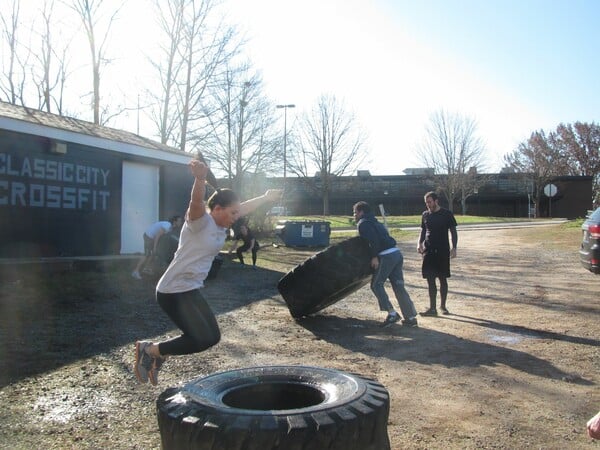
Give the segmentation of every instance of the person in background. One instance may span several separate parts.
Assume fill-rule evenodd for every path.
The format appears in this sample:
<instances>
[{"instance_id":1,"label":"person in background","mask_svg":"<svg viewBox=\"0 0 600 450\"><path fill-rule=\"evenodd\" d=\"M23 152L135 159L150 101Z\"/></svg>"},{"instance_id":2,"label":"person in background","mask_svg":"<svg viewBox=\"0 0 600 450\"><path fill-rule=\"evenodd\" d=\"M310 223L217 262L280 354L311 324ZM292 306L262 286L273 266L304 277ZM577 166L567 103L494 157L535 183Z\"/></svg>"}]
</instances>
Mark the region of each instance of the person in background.
<instances>
[{"instance_id":1,"label":"person in background","mask_svg":"<svg viewBox=\"0 0 600 450\"><path fill-rule=\"evenodd\" d=\"M147 228L143 234L144 248L144 256L140 259L131 275L136 279L142 279L140 272L143 268L152 258L156 250L160 238L164 233L168 233L172 228L181 226L182 222L181 216L173 216L167 221L159 221L154 223Z\"/></svg>"},{"instance_id":2,"label":"person in background","mask_svg":"<svg viewBox=\"0 0 600 450\"><path fill-rule=\"evenodd\" d=\"M260 246L253 233L245 221L233 228L235 233L233 238L236 242L229 251L229 253L233 253L235 251L240 262L243 266L245 264L244 260L243 253L250 250L252 255L252 267L256 269L257 253L260 247ZM237 247L240 240L242 241L242 246Z\"/></svg>"},{"instance_id":3,"label":"person in background","mask_svg":"<svg viewBox=\"0 0 600 450\"><path fill-rule=\"evenodd\" d=\"M440 206L438 195L434 192L427 192L424 197L426 208L422 215L421 230L418 242L417 250L422 256L422 276L427 280L430 305L429 309L420 314L424 316L437 316L436 300L437 294L436 278L440 279L440 293L441 303L440 308L443 314L450 314L446 306L447 302L448 286L447 278L451 277L450 268L450 259L456 257L456 251L458 239L456 227L457 223L452 212ZM452 240L452 249L450 249L448 232L450 232Z\"/></svg>"},{"instance_id":4,"label":"person in background","mask_svg":"<svg viewBox=\"0 0 600 450\"><path fill-rule=\"evenodd\" d=\"M200 352L217 344L220 339L220 331L214 314L201 293L205 280L208 275L213 261L225 244L227 231L240 216L246 215L265 203L278 200L281 196L281 190L268 190L264 195L241 203L235 193L229 189L216 190L205 204L206 180L209 170L207 165L197 160L192 160L189 165L194 178L189 205L181 233L178 247L173 259L158 282L156 289L156 298L159 305L169 317L182 331L182 335L161 342L137 341L135 345L135 355L134 372L138 380L142 383L149 381L155 386L158 381L158 373L167 357L171 355L185 355Z\"/></svg>"},{"instance_id":5,"label":"person in background","mask_svg":"<svg viewBox=\"0 0 600 450\"><path fill-rule=\"evenodd\" d=\"M368 203L361 201L353 206L354 219L357 223L359 235L368 241L371 254L371 266L374 271L371 282L371 288L378 301L380 310L388 312L382 326L388 326L400 320L400 316L391 303L384 286L385 281L389 279L404 318L401 322L407 326L417 326L417 314L414 304L405 288L403 276L403 256L396 244L395 240L390 236L387 230L374 216Z\"/></svg>"}]
</instances>

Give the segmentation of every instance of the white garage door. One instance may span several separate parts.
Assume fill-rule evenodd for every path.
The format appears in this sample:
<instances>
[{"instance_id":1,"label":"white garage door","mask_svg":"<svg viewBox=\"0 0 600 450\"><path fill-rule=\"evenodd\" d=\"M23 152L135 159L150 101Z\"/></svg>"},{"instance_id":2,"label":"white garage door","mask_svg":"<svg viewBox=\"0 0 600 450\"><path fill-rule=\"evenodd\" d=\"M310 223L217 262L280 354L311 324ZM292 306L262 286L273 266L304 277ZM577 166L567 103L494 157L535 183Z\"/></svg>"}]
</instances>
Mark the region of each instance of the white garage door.
<instances>
[{"instance_id":1,"label":"white garage door","mask_svg":"<svg viewBox=\"0 0 600 450\"><path fill-rule=\"evenodd\" d=\"M143 252L143 232L151 224L159 220L159 167L123 161L122 190L121 233L121 254L127 254Z\"/></svg>"}]
</instances>

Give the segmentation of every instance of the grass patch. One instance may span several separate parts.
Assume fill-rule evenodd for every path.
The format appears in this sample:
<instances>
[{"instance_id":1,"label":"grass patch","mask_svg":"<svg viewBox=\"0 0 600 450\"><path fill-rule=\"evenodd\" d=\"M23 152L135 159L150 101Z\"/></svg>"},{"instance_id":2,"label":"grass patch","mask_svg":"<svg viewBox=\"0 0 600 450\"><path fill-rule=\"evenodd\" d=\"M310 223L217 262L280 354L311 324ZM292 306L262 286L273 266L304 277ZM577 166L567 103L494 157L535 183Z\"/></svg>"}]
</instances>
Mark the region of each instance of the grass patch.
<instances>
[{"instance_id":1,"label":"grass patch","mask_svg":"<svg viewBox=\"0 0 600 450\"><path fill-rule=\"evenodd\" d=\"M277 220L300 221L324 221L329 222L332 230L354 228L355 224L352 216L280 216ZM543 221L548 219L509 218L507 217L491 217L460 215L455 215L458 224L504 223L515 222ZM414 215L410 216L387 216L386 220L388 227L405 227L420 226L421 222L421 215ZM378 220L384 221L379 215Z\"/></svg>"},{"instance_id":2,"label":"grass patch","mask_svg":"<svg viewBox=\"0 0 600 450\"><path fill-rule=\"evenodd\" d=\"M578 219L559 224L528 228L521 228L516 238L524 242L538 241L543 247L577 251L581 244L581 225L584 219ZM419 230L406 230L399 228L390 228L389 231L391 236L398 242L409 242L414 240L416 246ZM332 230L337 230L330 235L330 245L338 243L342 241L358 235L354 225L350 228L346 227L337 229L332 226ZM498 219L497 223L508 222L508 220ZM515 222L514 218L509 222ZM537 221L543 221L543 219L537 219ZM475 224L481 222L469 222Z\"/></svg>"}]
</instances>

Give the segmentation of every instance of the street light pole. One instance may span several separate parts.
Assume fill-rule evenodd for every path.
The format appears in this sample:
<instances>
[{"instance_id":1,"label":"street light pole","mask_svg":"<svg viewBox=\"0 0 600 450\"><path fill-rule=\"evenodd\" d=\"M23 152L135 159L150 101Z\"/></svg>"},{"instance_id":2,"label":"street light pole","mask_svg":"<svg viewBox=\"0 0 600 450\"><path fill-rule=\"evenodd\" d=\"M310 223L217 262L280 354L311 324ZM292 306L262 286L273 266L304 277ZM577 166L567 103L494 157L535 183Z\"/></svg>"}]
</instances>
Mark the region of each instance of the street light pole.
<instances>
[{"instance_id":1,"label":"street light pole","mask_svg":"<svg viewBox=\"0 0 600 450\"><path fill-rule=\"evenodd\" d=\"M275 106L280 109L283 108L284 110L284 124L283 147L283 158L284 162L283 173L283 183L285 188L285 184L287 172L287 148L286 150L287 144L287 108L295 108L295 104L281 104Z\"/></svg>"},{"instance_id":2,"label":"street light pole","mask_svg":"<svg viewBox=\"0 0 600 450\"><path fill-rule=\"evenodd\" d=\"M249 103L247 98L248 88L251 86L251 82L244 82L241 94L241 98L239 100L240 109L239 114L239 120L235 167L235 192L241 192L242 190L243 176L242 169L243 135L245 123L244 122L244 109Z\"/></svg>"}]
</instances>

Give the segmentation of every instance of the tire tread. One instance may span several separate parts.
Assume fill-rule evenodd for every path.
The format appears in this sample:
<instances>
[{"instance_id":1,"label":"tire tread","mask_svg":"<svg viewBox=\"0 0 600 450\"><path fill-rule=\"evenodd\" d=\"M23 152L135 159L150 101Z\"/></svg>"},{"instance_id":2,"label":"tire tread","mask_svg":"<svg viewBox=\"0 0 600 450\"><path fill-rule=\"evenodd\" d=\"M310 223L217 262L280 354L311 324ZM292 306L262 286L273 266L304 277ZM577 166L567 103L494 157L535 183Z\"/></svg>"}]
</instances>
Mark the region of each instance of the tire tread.
<instances>
[{"instance_id":1,"label":"tire tread","mask_svg":"<svg viewBox=\"0 0 600 450\"><path fill-rule=\"evenodd\" d=\"M181 403L181 395L186 396L185 386L167 389L157 398L157 414L163 449L228 450L310 450L318 449L339 450L390 450L390 444L386 429L389 412L389 395L384 387L376 381L353 374L343 373L365 386L364 391L332 407L325 406L321 409L298 413L286 411L274 411L270 414L258 416L244 416L244 410L226 407L216 408L196 398ZM315 368L305 368L309 371Z\"/></svg>"},{"instance_id":2,"label":"tire tread","mask_svg":"<svg viewBox=\"0 0 600 450\"><path fill-rule=\"evenodd\" d=\"M293 269L280 279L277 286L280 293L286 302L292 316L298 318L313 314L331 305L367 284L371 276L370 255L367 241L360 237L354 237L333 245L314 255Z\"/></svg>"}]
</instances>

